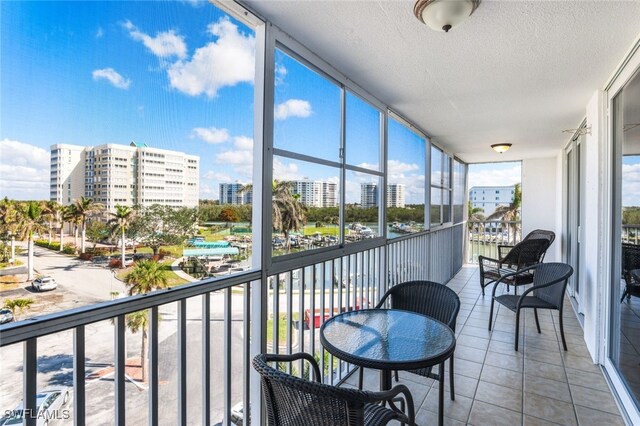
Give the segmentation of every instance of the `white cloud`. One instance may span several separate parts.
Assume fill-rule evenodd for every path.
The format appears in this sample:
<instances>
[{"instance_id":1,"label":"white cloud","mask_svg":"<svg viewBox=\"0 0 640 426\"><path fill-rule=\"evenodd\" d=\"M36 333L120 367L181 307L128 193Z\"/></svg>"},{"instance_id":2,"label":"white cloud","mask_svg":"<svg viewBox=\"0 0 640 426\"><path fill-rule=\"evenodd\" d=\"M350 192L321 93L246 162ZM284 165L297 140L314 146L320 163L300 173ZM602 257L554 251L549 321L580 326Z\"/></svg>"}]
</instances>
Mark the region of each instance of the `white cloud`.
<instances>
[{"instance_id":1,"label":"white cloud","mask_svg":"<svg viewBox=\"0 0 640 426\"><path fill-rule=\"evenodd\" d=\"M305 177L300 173L299 173L297 164L293 163L285 163L278 158L273 157L273 175L274 179L287 181L288 180L299 180Z\"/></svg>"},{"instance_id":2,"label":"white cloud","mask_svg":"<svg viewBox=\"0 0 640 426\"><path fill-rule=\"evenodd\" d=\"M191 136L193 138L198 138L208 143L213 144L219 144L225 142L229 139L229 134L228 129L211 127L212 128L193 128Z\"/></svg>"},{"instance_id":3,"label":"white cloud","mask_svg":"<svg viewBox=\"0 0 640 426\"><path fill-rule=\"evenodd\" d=\"M127 90L131 84L131 80L125 78L112 68L105 68L103 69L97 69L92 72L93 79L96 81L101 80L105 80L112 84L114 87Z\"/></svg>"},{"instance_id":4,"label":"white cloud","mask_svg":"<svg viewBox=\"0 0 640 426\"><path fill-rule=\"evenodd\" d=\"M0 142L0 197L7 197L15 199L49 199L49 184L50 152L42 148L16 141L3 138Z\"/></svg>"},{"instance_id":5,"label":"white cloud","mask_svg":"<svg viewBox=\"0 0 640 426\"><path fill-rule=\"evenodd\" d=\"M134 24L127 20L121 25L128 31L131 38L137 41L141 41L153 54L161 58L166 58L175 56L179 58L184 58L187 53L187 47L184 41L184 37L179 35L173 30L162 32L158 32L155 37L153 37L140 31Z\"/></svg>"},{"instance_id":6,"label":"white cloud","mask_svg":"<svg viewBox=\"0 0 640 426\"><path fill-rule=\"evenodd\" d=\"M509 168L498 168L492 169L488 164L478 165L470 165L468 180L469 188L476 186L509 186L521 182L521 168L519 163Z\"/></svg>"},{"instance_id":7,"label":"white cloud","mask_svg":"<svg viewBox=\"0 0 640 426\"><path fill-rule=\"evenodd\" d=\"M399 176L409 172L413 172L419 170L419 166L414 163L404 163L398 160L389 160L387 164L388 170L388 174L393 177L394 176Z\"/></svg>"},{"instance_id":8,"label":"white cloud","mask_svg":"<svg viewBox=\"0 0 640 426\"><path fill-rule=\"evenodd\" d=\"M622 169L622 205L626 207L635 206L640 206L640 164L623 164Z\"/></svg>"},{"instance_id":9,"label":"white cloud","mask_svg":"<svg viewBox=\"0 0 640 426\"><path fill-rule=\"evenodd\" d=\"M287 73L287 71L286 67L280 64L276 64L275 71L275 85L278 85L283 84Z\"/></svg>"},{"instance_id":10,"label":"white cloud","mask_svg":"<svg viewBox=\"0 0 640 426\"><path fill-rule=\"evenodd\" d=\"M253 139L246 136L237 136L233 138L233 149L232 149L218 153L215 158L216 163L230 165L237 176L236 179L246 179L251 180L253 173Z\"/></svg>"},{"instance_id":11,"label":"white cloud","mask_svg":"<svg viewBox=\"0 0 640 426\"><path fill-rule=\"evenodd\" d=\"M170 65L167 71L169 76L171 86L189 95L194 96L205 94L211 98L216 96L219 89L228 86L233 86L241 82L253 83L255 70L255 38L251 35L245 35L239 32L238 27L227 18L223 18L208 26L208 32L218 39L196 50L190 59L180 60Z\"/></svg>"},{"instance_id":12,"label":"white cloud","mask_svg":"<svg viewBox=\"0 0 640 426\"><path fill-rule=\"evenodd\" d=\"M299 117L304 118L309 117L312 113L312 109L311 105L308 101L296 99L290 99L280 104L276 105L274 113L274 118L277 120L284 120L290 117Z\"/></svg>"},{"instance_id":13,"label":"white cloud","mask_svg":"<svg viewBox=\"0 0 640 426\"><path fill-rule=\"evenodd\" d=\"M95 34L95 38L102 38L104 35L104 31L102 27L98 27Z\"/></svg>"},{"instance_id":14,"label":"white cloud","mask_svg":"<svg viewBox=\"0 0 640 426\"><path fill-rule=\"evenodd\" d=\"M238 149L253 151L253 139L249 137L243 136L238 136L234 138L234 146Z\"/></svg>"},{"instance_id":15,"label":"white cloud","mask_svg":"<svg viewBox=\"0 0 640 426\"><path fill-rule=\"evenodd\" d=\"M211 171L208 171L202 176L204 179L213 180L220 182L232 182L233 180L231 176L226 173L213 171L214 170L209 170Z\"/></svg>"},{"instance_id":16,"label":"white cloud","mask_svg":"<svg viewBox=\"0 0 640 426\"><path fill-rule=\"evenodd\" d=\"M187 4L195 8L198 8L203 6L207 4L207 1L205 0L180 0L181 3Z\"/></svg>"}]
</instances>

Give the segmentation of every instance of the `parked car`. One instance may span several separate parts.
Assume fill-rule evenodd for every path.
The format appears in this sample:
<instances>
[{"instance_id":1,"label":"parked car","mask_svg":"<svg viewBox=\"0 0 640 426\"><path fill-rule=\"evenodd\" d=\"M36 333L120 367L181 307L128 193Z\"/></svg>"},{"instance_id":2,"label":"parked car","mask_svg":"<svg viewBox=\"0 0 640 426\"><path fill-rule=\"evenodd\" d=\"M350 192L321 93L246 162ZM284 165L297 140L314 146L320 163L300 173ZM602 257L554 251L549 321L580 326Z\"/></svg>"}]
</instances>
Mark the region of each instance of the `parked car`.
<instances>
[{"instance_id":1,"label":"parked car","mask_svg":"<svg viewBox=\"0 0 640 426\"><path fill-rule=\"evenodd\" d=\"M70 411L62 408L69 402L70 396L69 388L63 387L64 388L47 389L42 391L36 395L36 406L37 414L33 415L37 418L36 423L39 426L48 426L50 421L59 420L70 420ZM19 425L23 425L24 416L23 403L21 402L15 409L8 412L9 414L3 419L2 426Z\"/></svg>"},{"instance_id":2,"label":"parked car","mask_svg":"<svg viewBox=\"0 0 640 426\"><path fill-rule=\"evenodd\" d=\"M243 402L239 402L231 408L231 423L232 423L237 426L242 426L243 424Z\"/></svg>"},{"instance_id":3,"label":"parked car","mask_svg":"<svg viewBox=\"0 0 640 426\"><path fill-rule=\"evenodd\" d=\"M47 276L43 276L34 280L31 285L34 291L42 291L53 290L57 288L57 283L53 277Z\"/></svg>"},{"instance_id":4,"label":"parked car","mask_svg":"<svg viewBox=\"0 0 640 426\"><path fill-rule=\"evenodd\" d=\"M1 310L0 311L0 324L4 324L13 321L13 315L10 309L3 309Z\"/></svg>"}]
</instances>

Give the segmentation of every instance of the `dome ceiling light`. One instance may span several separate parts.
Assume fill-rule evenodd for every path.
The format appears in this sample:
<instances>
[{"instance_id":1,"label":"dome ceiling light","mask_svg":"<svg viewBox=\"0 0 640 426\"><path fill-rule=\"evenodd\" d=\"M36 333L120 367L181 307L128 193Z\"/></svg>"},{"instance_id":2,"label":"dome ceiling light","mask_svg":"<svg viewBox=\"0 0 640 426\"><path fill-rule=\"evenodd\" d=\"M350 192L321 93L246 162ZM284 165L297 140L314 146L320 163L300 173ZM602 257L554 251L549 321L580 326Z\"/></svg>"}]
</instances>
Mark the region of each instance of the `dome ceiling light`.
<instances>
[{"instance_id":1,"label":"dome ceiling light","mask_svg":"<svg viewBox=\"0 0 640 426\"><path fill-rule=\"evenodd\" d=\"M414 14L420 21L436 31L442 31L447 32L461 23L475 11L480 4L480 0L419 0L415 3L414 10Z\"/></svg>"},{"instance_id":2,"label":"dome ceiling light","mask_svg":"<svg viewBox=\"0 0 640 426\"><path fill-rule=\"evenodd\" d=\"M495 144L491 145L491 148L498 153L501 154L507 151L513 145L510 143L497 143L499 144Z\"/></svg>"}]
</instances>

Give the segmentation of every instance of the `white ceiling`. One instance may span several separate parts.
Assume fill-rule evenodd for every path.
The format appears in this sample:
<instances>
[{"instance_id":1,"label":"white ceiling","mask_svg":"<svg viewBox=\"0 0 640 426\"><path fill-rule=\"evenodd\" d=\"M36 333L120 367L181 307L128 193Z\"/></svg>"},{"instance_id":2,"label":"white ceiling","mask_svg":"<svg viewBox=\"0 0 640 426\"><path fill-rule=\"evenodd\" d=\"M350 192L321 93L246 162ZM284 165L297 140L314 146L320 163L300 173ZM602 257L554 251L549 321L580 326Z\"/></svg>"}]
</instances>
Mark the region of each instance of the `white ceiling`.
<instances>
[{"instance_id":1,"label":"white ceiling","mask_svg":"<svg viewBox=\"0 0 640 426\"><path fill-rule=\"evenodd\" d=\"M419 22L413 15L413 1L289 1L257 0L244 3L289 34L376 97L432 135L435 141L467 162L505 161L554 155L570 137L561 130L578 127L585 114L586 105L596 89L602 87L640 32L640 1L483 1L473 15L459 27L449 33L435 32ZM490 144L503 141L513 143L512 150L500 156L489 149Z\"/></svg>"}]
</instances>

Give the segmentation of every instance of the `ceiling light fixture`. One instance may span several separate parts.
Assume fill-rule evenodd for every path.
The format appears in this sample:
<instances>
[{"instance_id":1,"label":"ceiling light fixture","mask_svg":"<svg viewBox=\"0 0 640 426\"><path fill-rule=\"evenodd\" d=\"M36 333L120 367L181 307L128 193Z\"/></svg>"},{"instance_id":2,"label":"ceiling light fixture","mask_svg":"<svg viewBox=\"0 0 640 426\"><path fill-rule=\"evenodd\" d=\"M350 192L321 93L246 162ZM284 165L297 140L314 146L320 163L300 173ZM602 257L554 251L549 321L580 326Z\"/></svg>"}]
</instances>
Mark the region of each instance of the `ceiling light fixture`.
<instances>
[{"instance_id":1,"label":"ceiling light fixture","mask_svg":"<svg viewBox=\"0 0 640 426\"><path fill-rule=\"evenodd\" d=\"M513 145L509 143L499 143L497 144L492 144L491 147L493 150L500 154L501 154L507 151Z\"/></svg>"},{"instance_id":2,"label":"ceiling light fixture","mask_svg":"<svg viewBox=\"0 0 640 426\"><path fill-rule=\"evenodd\" d=\"M436 31L442 31L447 32L461 23L475 11L480 4L480 0L419 0L415 3L414 10L414 14L420 21Z\"/></svg>"}]
</instances>

